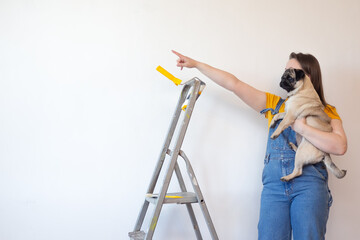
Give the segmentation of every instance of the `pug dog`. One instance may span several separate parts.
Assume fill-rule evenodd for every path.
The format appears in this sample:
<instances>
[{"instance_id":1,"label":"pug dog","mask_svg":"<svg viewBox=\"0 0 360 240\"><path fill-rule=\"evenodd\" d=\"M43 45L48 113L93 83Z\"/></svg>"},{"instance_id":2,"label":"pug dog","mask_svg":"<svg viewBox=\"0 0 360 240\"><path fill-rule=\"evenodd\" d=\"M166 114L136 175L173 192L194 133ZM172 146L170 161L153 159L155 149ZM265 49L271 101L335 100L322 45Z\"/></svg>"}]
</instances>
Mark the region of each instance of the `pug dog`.
<instances>
[{"instance_id":1,"label":"pug dog","mask_svg":"<svg viewBox=\"0 0 360 240\"><path fill-rule=\"evenodd\" d=\"M284 73L281 79L280 86L288 92L288 99L285 103L285 112L274 115L269 127L274 127L276 122L281 119L283 119L274 132L271 137L273 139L277 138L281 133L281 132L294 123L296 119L305 118L307 124L322 131L331 132L332 128L330 124L331 119L324 111L324 107L309 77L305 74L303 70L297 69L287 69ZM302 174L302 167L307 164L314 164L324 160L325 164L337 178L343 178L346 174L346 170L341 170L333 163L329 154L322 151L317 148L299 134L296 134L297 148L294 143L289 143L292 148L296 153L295 158L294 169L292 173L281 178L282 181L288 181Z\"/></svg>"}]
</instances>

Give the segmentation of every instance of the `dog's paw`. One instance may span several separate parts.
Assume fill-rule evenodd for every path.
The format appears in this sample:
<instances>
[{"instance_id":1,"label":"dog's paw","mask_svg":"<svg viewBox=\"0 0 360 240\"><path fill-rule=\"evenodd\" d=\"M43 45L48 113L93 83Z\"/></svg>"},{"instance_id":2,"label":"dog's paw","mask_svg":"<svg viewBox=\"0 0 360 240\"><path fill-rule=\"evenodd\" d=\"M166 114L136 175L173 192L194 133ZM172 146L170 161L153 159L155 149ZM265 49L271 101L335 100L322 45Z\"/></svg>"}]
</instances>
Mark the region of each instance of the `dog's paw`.
<instances>
[{"instance_id":1,"label":"dog's paw","mask_svg":"<svg viewBox=\"0 0 360 240\"><path fill-rule=\"evenodd\" d=\"M341 178L345 177L345 176L347 172L347 170L341 170L341 175L337 177L339 178Z\"/></svg>"},{"instance_id":2,"label":"dog's paw","mask_svg":"<svg viewBox=\"0 0 360 240\"><path fill-rule=\"evenodd\" d=\"M274 128L276 124L276 122L273 118L270 124L270 128Z\"/></svg>"},{"instance_id":3,"label":"dog's paw","mask_svg":"<svg viewBox=\"0 0 360 240\"><path fill-rule=\"evenodd\" d=\"M294 143L290 142L288 144L292 150L296 152L297 151L297 147Z\"/></svg>"},{"instance_id":4,"label":"dog's paw","mask_svg":"<svg viewBox=\"0 0 360 240\"><path fill-rule=\"evenodd\" d=\"M283 177L280 179L281 181L286 182L290 181L290 178L289 180L286 176L284 177Z\"/></svg>"},{"instance_id":5,"label":"dog's paw","mask_svg":"<svg viewBox=\"0 0 360 240\"><path fill-rule=\"evenodd\" d=\"M273 133L270 138L272 139L276 139L279 135L280 134L277 134Z\"/></svg>"}]
</instances>

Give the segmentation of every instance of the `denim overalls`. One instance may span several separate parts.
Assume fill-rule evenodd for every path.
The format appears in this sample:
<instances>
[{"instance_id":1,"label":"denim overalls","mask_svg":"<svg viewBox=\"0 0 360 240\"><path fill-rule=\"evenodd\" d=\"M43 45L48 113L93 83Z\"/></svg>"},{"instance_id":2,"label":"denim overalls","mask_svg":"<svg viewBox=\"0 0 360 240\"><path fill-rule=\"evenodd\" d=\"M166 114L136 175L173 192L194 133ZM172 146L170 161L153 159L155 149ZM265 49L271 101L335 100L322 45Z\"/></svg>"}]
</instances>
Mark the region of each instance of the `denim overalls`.
<instances>
[{"instance_id":1,"label":"denim overalls","mask_svg":"<svg viewBox=\"0 0 360 240\"><path fill-rule=\"evenodd\" d=\"M273 140L270 137L280 122L279 120L274 127L269 129L269 134L262 178L263 188L261 199L260 217L258 227L258 240L290 240L293 233L293 240L320 240L325 239L326 225L332 200L327 181L328 175L326 168L323 162L312 165L308 165L304 166L302 175L293 179L288 182L282 182L280 178L291 173L294 167L295 153L287 143L292 142L296 144L296 134L290 127L283 131L278 138ZM269 111L273 114L277 114L284 100L280 99L275 109L264 109L261 113Z\"/></svg>"}]
</instances>

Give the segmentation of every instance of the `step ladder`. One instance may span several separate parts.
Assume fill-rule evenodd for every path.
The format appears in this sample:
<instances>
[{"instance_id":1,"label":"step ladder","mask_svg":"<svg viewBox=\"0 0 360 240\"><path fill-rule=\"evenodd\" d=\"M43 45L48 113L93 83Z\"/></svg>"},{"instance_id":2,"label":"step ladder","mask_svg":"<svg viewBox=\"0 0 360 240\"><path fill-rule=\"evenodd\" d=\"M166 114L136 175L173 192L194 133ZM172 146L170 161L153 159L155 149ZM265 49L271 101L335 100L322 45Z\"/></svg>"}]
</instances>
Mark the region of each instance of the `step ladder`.
<instances>
[{"instance_id":1,"label":"step ladder","mask_svg":"<svg viewBox=\"0 0 360 240\"><path fill-rule=\"evenodd\" d=\"M194 106L196 101L200 95L202 90L206 84L197 78L194 78L184 83L170 127L159 158L149 186L140 212L137 219L133 232L129 232L130 239L135 240L152 239L159 217L163 204L169 204L173 203L186 205L197 239L203 239L191 204L198 203L203 214L212 239L219 240L216 232L207 207L191 165L187 156L181 148ZM185 161L186 167L194 192L188 192L177 161L179 156ZM155 195L154 190L164 163L166 155L169 155L170 161L163 180L159 193ZM150 203L154 204L155 206L147 233L141 230L144 219ZM175 193L167 193L171 178L174 170L180 185L181 192ZM169 149L178 121L180 126L174 144ZM180 115L183 120L179 122Z\"/></svg>"}]
</instances>

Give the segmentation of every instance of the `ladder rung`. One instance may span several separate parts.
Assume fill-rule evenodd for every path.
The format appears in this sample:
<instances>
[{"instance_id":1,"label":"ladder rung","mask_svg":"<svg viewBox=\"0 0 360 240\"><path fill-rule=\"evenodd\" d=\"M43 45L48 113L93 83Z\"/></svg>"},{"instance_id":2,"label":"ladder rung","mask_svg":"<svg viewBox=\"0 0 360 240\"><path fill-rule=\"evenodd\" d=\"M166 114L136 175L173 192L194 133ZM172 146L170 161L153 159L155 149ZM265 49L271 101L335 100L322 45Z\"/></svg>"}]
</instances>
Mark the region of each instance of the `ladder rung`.
<instances>
[{"instance_id":1,"label":"ladder rung","mask_svg":"<svg viewBox=\"0 0 360 240\"><path fill-rule=\"evenodd\" d=\"M143 231L136 231L132 232L129 232L128 235L129 236L131 240L144 240L146 233Z\"/></svg>"},{"instance_id":2,"label":"ladder rung","mask_svg":"<svg viewBox=\"0 0 360 240\"><path fill-rule=\"evenodd\" d=\"M197 203L198 201L195 193L191 192L179 192L175 193L168 193L165 198L164 200L164 204L173 203L181 204L192 203ZM151 203L156 204L158 199L159 194L146 194L146 200Z\"/></svg>"}]
</instances>

